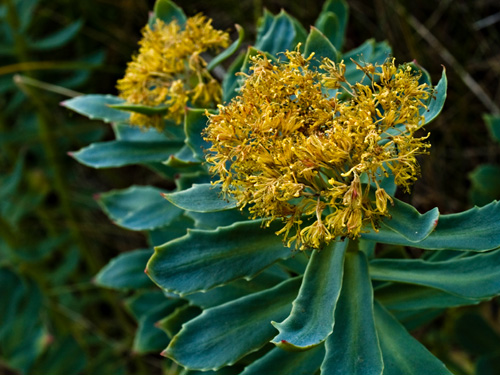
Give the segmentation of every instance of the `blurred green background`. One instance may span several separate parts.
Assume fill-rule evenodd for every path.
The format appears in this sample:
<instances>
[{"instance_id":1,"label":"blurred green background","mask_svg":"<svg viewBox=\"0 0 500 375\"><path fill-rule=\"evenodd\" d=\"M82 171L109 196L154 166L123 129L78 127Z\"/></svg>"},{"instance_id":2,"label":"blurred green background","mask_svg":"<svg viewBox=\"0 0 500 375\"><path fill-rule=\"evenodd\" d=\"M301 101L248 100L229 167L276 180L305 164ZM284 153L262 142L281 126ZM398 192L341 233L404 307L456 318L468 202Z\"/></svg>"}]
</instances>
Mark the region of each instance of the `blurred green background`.
<instances>
[{"instance_id":1,"label":"blurred green background","mask_svg":"<svg viewBox=\"0 0 500 375\"><path fill-rule=\"evenodd\" d=\"M74 161L66 154L97 140L108 140L112 135L108 125L89 121L60 107L59 102L80 93L116 93L115 84L123 75L127 63L134 52L154 1L124 0L71 1L67 0L3 0L0 6L0 281L2 288L0 299L0 374L28 373L33 374L176 374L175 368L157 354L137 355L130 351L136 327L134 321L123 308L119 295L93 285L92 278L111 258L122 252L147 246L142 235L116 227L100 211L92 196L98 193L139 183L167 187L149 170L131 167L94 171ZM441 76L442 65L446 67L449 81L448 98L442 113L428 128L432 147L430 155L421 158L422 178L415 184L412 196L400 195L423 212L437 206L442 213L452 213L471 207L469 173L482 164L500 165L500 147L489 135L482 114L500 115L500 6L496 0L445 0L441 1L351 0L346 46L348 50L371 38L388 41L398 62L416 60L430 72L434 82ZM478 307L448 311L443 317L414 333L459 374L473 374L477 351L473 335L463 327L476 326L493 335L486 350L500 350L500 344L494 332L500 333L499 304L494 301ZM217 28L231 31L235 39L234 23L242 25L246 32L246 42L251 45L256 33L256 22L264 8L276 13L283 9L300 20L306 27L314 23L324 1L245 0L177 1L189 16L202 11L210 17ZM477 342L485 341L476 333Z\"/></svg>"}]
</instances>

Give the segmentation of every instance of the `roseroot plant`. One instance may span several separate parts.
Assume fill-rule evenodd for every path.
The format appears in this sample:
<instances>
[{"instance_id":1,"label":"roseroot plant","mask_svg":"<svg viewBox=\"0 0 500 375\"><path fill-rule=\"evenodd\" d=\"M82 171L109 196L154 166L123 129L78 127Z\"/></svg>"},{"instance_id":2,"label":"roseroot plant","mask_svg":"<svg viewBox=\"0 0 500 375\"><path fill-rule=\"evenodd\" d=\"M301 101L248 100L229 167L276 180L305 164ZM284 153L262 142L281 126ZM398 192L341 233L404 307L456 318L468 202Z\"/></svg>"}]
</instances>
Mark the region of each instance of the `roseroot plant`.
<instances>
[{"instance_id":1,"label":"roseroot plant","mask_svg":"<svg viewBox=\"0 0 500 375\"><path fill-rule=\"evenodd\" d=\"M443 375L452 373L408 332L439 316L448 307L477 304L500 294L500 206L495 202L457 214L440 215L437 207L423 214L394 196L398 186L407 192L419 175L418 156L430 152L424 127L439 114L446 98L446 74L433 86L428 73L415 63L397 64L388 45L370 40L352 51L342 52L348 13L344 0L329 0L309 33L290 15L265 13L260 22L255 44L234 60L223 78L220 96L210 71L237 50L244 34L228 48L229 42L200 15L188 20L181 9L168 0L158 0L139 52L120 82L121 97L89 95L65 101L65 106L85 115L112 123L117 140L93 144L73 154L78 161L95 168L116 167L131 164L145 165L177 186L174 192L150 186L135 186L102 194L98 200L110 218L122 227L146 232L153 248L123 254L99 273L96 280L102 286L136 291L128 304L140 324L133 347L137 352L160 351L186 369L182 373L253 374L284 374ZM169 44L187 39L192 22L213 32L216 47L227 47L218 55L199 55L200 46L185 55L170 51ZM387 258L386 246L421 249L418 257ZM156 71L149 71L147 53L152 53ZM144 275L143 268L159 290ZM180 99L185 111L178 112Z\"/></svg>"}]
</instances>

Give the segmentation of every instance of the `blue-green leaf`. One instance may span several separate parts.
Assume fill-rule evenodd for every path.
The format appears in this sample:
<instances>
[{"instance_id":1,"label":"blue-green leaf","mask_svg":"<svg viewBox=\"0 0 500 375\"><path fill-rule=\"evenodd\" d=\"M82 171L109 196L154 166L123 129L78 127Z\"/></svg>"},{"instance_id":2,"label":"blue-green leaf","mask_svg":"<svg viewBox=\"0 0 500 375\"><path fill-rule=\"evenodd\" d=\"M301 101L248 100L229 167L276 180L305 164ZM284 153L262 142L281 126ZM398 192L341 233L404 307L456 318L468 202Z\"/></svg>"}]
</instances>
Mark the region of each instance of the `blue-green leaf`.
<instances>
[{"instance_id":1,"label":"blue-green leaf","mask_svg":"<svg viewBox=\"0 0 500 375\"><path fill-rule=\"evenodd\" d=\"M261 38L256 41L255 46L256 49L275 55L281 52L295 48L296 47L292 45L295 38L296 34L292 18L283 10L276 16L275 16L272 23L265 34Z\"/></svg>"},{"instance_id":2,"label":"blue-green leaf","mask_svg":"<svg viewBox=\"0 0 500 375\"><path fill-rule=\"evenodd\" d=\"M494 249L500 246L500 202L493 202L481 208L476 207L460 213L447 215L440 215L436 228L424 240L417 242L410 241L401 234L382 226L378 232L372 231L362 234L363 238L383 243L394 244L409 246L432 250L444 250L442 249L476 251L480 252Z\"/></svg>"},{"instance_id":3,"label":"blue-green leaf","mask_svg":"<svg viewBox=\"0 0 500 375\"><path fill-rule=\"evenodd\" d=\"M179 216L183 211L162 198L161 194L165 192L159 189L148 186L134 186L123 190L115 190L99 195L98 202L106 214L118 225L133 230L150 230L166 226Z\"/></svg>"},{"instance_id":4,"label":"blue-green leaf","mask_svg":"<svg viewBox=\"0 0 500 375\"><path fill-rule=\"evenodd\" d=\"M280 267L278 265L273 265L260 273L254 278L250 280L240 279L231 282L225 285L217 287L205 292L199 292L190 294L184 297L186 299L193 305L205 308L213 307L242 297L249 294L265 290L275 286L287 278L276 274L273 270Z\"/></svg>"},{"instance_id":5,"label":"blue-green leaf","mask_svg":"<svg viewBox=\"0 0 500 375\"><path fill-rule=\"evenodd\" d=\"M110 141L94 143L76 152L69 154L81 163L90 167L97 168L106 168L119 167L127 165L151 163L152 162L162 162L168 159L182 148L182 142L178 141L131 142L129 141Z\"/></svg>"},{"instance_id":6,"label":"blue-green leaf","mask_svg":"<svg viewBox=\"0 0 500 375\"><path fill-rule=\"evenodd\" d=\"M204 155L204 151L210 147L210 144L203 139L203 132L207 125L208 118L207 115L207 110L203 109L199 109L187 108L185 117L184 128L186 136L186 145L190 148L197 159L201 161L205 161ZM208 111L209 115L215 111Z\"/></svg>"},{"instance_id":7,"label":"blue-green leaf","mask_svg":"<svg viewBox=\"0 0 500 375\"><path fill-rule=\"evenodd\" d=\"M144 142L160 142L169 141L165 134L153 128L146 129L135 126L129 125L125 123L113 123L112 126L117 141Z\"/></svg>"},{"instance_id":8,"label":"blue-green leaf","mask_svg":"<svg viewBox=\"0 0 500 375\"><path fill-rule=\"evenodd\" d=\"M226 304L205 310L202 314L185 324L179 333L174 338L163 354L173 359L188 369L207 371L208 370L216 370L224 366L231 365L247 354L257 350L266 344L275 334L275 330L269 322L273 320L281 320L289 313L292 301L300 284L301 278L295 278L285 281L273 288L246 296Z\"/></svg>"},{"instance_id":9,"label":"blue-green leaf","mask_svg":"<svg viewBox=\"0 0 500 375\"><path fill-rule=\"evenodd\" d=\"M341 294L335 312L335 326L333 332L326 341L326 355L321 367L322 373L332 375L378 375L382 374L383 368L382 356L375 328L373 313L373 294L372 285L368 273L368 266L365 254L359 251L355 252L348 251L345 256L345 267Z\"/></svg>"},{"instance_id":10,"label":"blue-green leaf","mask_svg":"<svg viewBox=\"0 0 500 375\"><path fill-rule=\"evenodd\" d=\"M284 246L279 237L275 235L273 228L261 228L261 221L247 221L236 223L227 227L221 227L215 230L189 230L187 235L157 248L147 267L148 275L161 287L169 291L182 295L206 290L242 277L251 278L279 259L284 259L292 255L292 250Z\"/></svg>"},{"instance_id":11,"label":"blue-green leaf","mask_svg":"<svg viewBox=\"0 0 500 375\"><path fill-rule=\"evenodd\" d=\"M438 223L439 216L439 212L438 208L435 208L422 215L412 206L399 200L394 198L393 201L394 205L388 205L388 211L390 215L390 218L386 218L381 221L381 224L391 229L395 232L400 234L408 240L412 242L418 242L427 238L434 229Z\"/></svg>"},{"instance_id":12,"label":"blue-green leaf","mask_svg":"<svg viewBox=\"0 0 500 375\"><path fill-rule=\"evenodd\" d=\"M165 23L169 23L175 21L182 27L185 25L187 19L182 9L171 1L169 0L156 0L154 8L154 16L153 20L155 19L159 19Z\"/></svg>"},{"instance_id":13,"label":"blue-green leaf","mask_svg":"<svg viewBox=\"0 0 500 375\"><path fill-rule=\"evenodd\" d=\"M315 53L315 57L311 61L311 66L318 68L322 63L322 58L328 58L336 63L338 60L338 55L337 51L331 42L316 28L312 27L309 35L306 41L304 55L308 57L311 53Z\"/></svg>"},{"instance_id":14,"label":"blue-green leaf","mask_svg":"<svg viewBox=\"0 0 500 375\"><path fill-rule=\"evenodd\" d=\"M478 304L481 300L470 299L461 297L436 289L419 285L396 283L386 283L388 284L375 290L375 296L378 301L391 311L401 311L427 309L436 309L469 305Z\"/></svg>"},{"instance_id":15,"label":"blue-green leaf","mask_svg":"<svg viewBox=\"0 0 500 375\"><path fill-rule=\"evenodd\" d=\"M130 112L138 113L150 116L157 115L162 115L168 112L169 106L150 106L139 104L133 104L124 102L126 103L113 104L108 106L111 108L123 111Z\"/></svg>"},{"instance_id":16,"label":"blue-green leaf","mask_svg":"<svg viewBox=\"0 0 500 375\"><path fill-rule=\"evenodd\" d=\"M321 29L319 26L323 27L327 30L331 30L328 36L333 45L339 50L341 50L343 46L349 13L348 3L344 0L327 0L324 4L321 12L316 23L317 27ZM329 23L333 21L331 15L335 15L337 26L333 29Z\"/></svg>"},{"instance_id":17,"label":"blue-green leaf","mask_svg":"<svg viewBox=\"0 0 500 375\"><path fill-rule=\"evenodd\" d=\"M231 44L228 48L219 54L210 61L206 68L210 71L228 58L236 52L240 46L244 38L244 29L240 25L236 24L235 26L238 33L238 39Z\"/></svg>"},{"instance_id":18,"label":"blue-green leaf","mask_svg":"<svg viewBox=\"0 0 500 375\"><path fill-rule=\"evenodd\" d=\"M342 47L337 44L340 32L340 26L338 18L333 12L328 11L326 12L322 12L315 23L315 27L325 35L332 44L332 45Z\"/></svg>"},{"instance_id":19,"label":"blue-green leaf","mask_svg":"<svg viewBox=\"0 0 500 375\"><path fill-rule=\"evenodd\" d=\"M191 211L203 213L214 212L228 210L236 207L236 201L223 198L220 186L207 183L205 184L193 184L191 188L179 192L169 193L163 195L167 200L176 206L188 211Z\"/></svg>"},{"instance_id":20,"label":"blue-green leaf","mask_svg":"<svg viewBox=\"0 0 500 375\"><path fill-rule=\"evenodd\" d=\"M195 228L200 229L215 229L221 227L228 226L236 222L245 221L249 216L242 212L238 209L230 209L232 210L218 211L217 212L201 213L190 211L186 212L186 216L192 218L195 222Z\"/></svg>"},{"instance_id":21,"label":"blue-green leaf","mask_svg":"<svg viewBox=\"0 0 500 375\"><path fill-rule=\"evenodd\" d=\"M60 104L78 113L87 117L92 120L101 120L108 123L115 122L128 122L130 115L129 113L111 108L109 105L121 104L125 101L118 97L110 95L103 95L94 94L90 95L85 95L76 97L65 101Z\"/></svg>"},{"instance_id":22,"label":"blue-green leaf","mask_svg":"<svg viewBox=\"0 0 500 375\"><path fill-rule=\"evenodd\" d=\"M138 327L133 344L133 350L135 353L142 354L153 352L158 352L166 347L170 341L166 333L156 326L158 322L166 316L170 314L184 302L177 300L172 300L164 299L164 301L144 313L138 320Z\"/></svg>"},{"instance_id":23,"label":"blue-green leaf","mask_svg":"<svg viewBox=\"0 0 500 375\"><path fill-rule=\"evenodd\" d=\"M442 76L439 82L434 88L433 94L430 100L427 104L427 111L423 114L425 119L422 125L426 124L430 122L439 115L444 105L447 95L447 82L446 71L444 67L443 69Z\"/></svg>"},{"instance_id":24,"label":"blue-green leaf","mask_svg":"<svg viewBox=\"0 0 500 375\"><path fill-rule=\"evenodd\" d=\"M185 304L179 307L178 307L171 313L160 321L158 323L157 327L161 329L171 338L181 330L182 325L199 315L202 311L199 307Z\"/></svg>"},{"instance_id":25,"label":"blue-green leaf","mask_svg":"<svg viewBox=\"0 0 500 375\"><path fill-rule=\"evenodd\" d=\"M141 249L121 254L110 261L96 276L95 280L96 284L105 287L119 289L133 289L146 288L152 286L151 281L144 272L147 263L153 252L151 249Z\"/></svg>"},{"instance_id":26,"label":"blue-green leaf","mask_svg":"<svg viewBox=\"0 0 500 375\"><path fill-rule=\"evenodd\" d=\"M228 69L223 79L222 86L223 93L222 95L223 103L227 103L234 97L237 95L237 89L241 81L241 77L237 76L236 73L240 72L244 63L247 53L243 51L233 62Z\"/></svg>"},{"instance_id":27,"label":"blue-green leaf","mask_svg":"<svg viewBox=\"0 0 500 375\"><path fill-rule=\"evenodd\" d=\"M278 347L273 349L262 357L245 368L241 375L262 375L266 374L279 375L308 375L315 374L319 368L324 357L325 353L324 345L320 345L307 351L301 352L292 352L286 351Z\"/></svg>"},{"instance_id":28,"label":"blue-green leaf","mask_svg":"<svg viewBox=\"0 0 500 375\"><path fill-rule=\"evenodd\" d=\"M375 302L375 319L377 331L383 356L384 368L383 375L420 375L424 374L441 375L452 375L440 361L430 353L427 349L408 333L404 327L388 312L379 304Z\"/></svg>"},{"instance_id":29,"label":"blue-green leaf","mask_svg":"<svg viewBox=\"0 0 500 375\"><path fill-rule=\"evenodd\" d=\"M315 250L308 264L298 296L294 301L291 313L282 323L272 323L281 332L273 339L273 343L287 350L306 350L321 343L330 335L334 328L334 312L341 290L344 260L344 256L349 240L342 242L336 242L321 251Z\"/></svg>"},{"instance_id":30,"label":"blue-green leaf","mask_svg":"<svg viewBox=\"0 0 500 375\"><path fill-rule=\"evenodd\" d=\"M464 298L477 299L487 299L500 294L500 249L486 253L480 253L467 257L438 262L431 262L419 259L377 259L370 262L370 276L375 280L400 282L426 286L444 291Z\"/></svg>"}]
</instances>

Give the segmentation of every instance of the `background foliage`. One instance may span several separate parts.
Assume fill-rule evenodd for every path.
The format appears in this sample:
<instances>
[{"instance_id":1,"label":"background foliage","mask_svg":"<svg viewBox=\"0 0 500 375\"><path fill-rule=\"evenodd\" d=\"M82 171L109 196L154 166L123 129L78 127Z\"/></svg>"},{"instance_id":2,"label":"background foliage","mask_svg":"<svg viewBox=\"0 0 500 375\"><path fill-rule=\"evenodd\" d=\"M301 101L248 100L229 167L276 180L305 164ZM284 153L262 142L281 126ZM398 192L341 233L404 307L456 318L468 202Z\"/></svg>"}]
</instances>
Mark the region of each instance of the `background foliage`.
<instances>
[{"instance_id":1,"label":"background foliage","mask_svg":"<svg viewBox=\"0 0 500 375\"><path fill-rule=\"evenodd\" d=\"M150 348L133 341L137 321L147 319L136 307L150 303L158 309L158 317L181 306L156 306L154 295L132 296L127 303L128 312L120 307L121 296L96 286L91 280L109 260L120 252L147 247L146 239L134 232L124 231L110 223L90 197L97 192L126 187L137 181L165 190L173 188L145 169L129 167L119 169L89 170L65 156L68 151L79 149L93 141L111 139L111 131L100 123L92 123L56 107L58 102L77 93L68 91L113 93L116 79L120 78L139 37L139 33L153 4L140 1L91 1L87 2L12 0L2 3L2 33L0 78L2 95L0 114L0 177L1 279L6 291L2 291L0 365L6 373L25 370L31 373L176 373L168 362L156 355L133 356L130 347L145 354L165 345L162 341ZM415 59L430 70L434 83L439 79L442 64L447 66L449 82L448 99L444 111L432 126L431 155L422 159L423 177L416 183L413 195L402 197L424 212L436 206L445 214L471 207L469 173L482 164L500 165L498 144L491 140L482 118L483 113L498 114L500 83L498 8L493 1L444 1L439 3L379 0L374 2L348 1L351 9L346 44L346 51L369 38L387 39L399 61ZM473 373L475 364L486 367L500 349L498 303L494 301L471 308L451 309L441 318L413 333L459 374ZM190 1L181 5L189 16L201 11L212 17L217 28L234 30L233 23L240 23L247 32L247 40L254 40L256 19L263 5L276 14L283 7L306 26L313 23L321 9L322 1L312 2L305 8L300 2L240 1L236 7L233 1ZM103 194L98 201L109 209L110 203ZM496 16L498 22L488 25L488 16ZM137 257L149 256L148 250L136 253ZM148 278L136 281L148 285Z\"/></svg>"}]
</instances>

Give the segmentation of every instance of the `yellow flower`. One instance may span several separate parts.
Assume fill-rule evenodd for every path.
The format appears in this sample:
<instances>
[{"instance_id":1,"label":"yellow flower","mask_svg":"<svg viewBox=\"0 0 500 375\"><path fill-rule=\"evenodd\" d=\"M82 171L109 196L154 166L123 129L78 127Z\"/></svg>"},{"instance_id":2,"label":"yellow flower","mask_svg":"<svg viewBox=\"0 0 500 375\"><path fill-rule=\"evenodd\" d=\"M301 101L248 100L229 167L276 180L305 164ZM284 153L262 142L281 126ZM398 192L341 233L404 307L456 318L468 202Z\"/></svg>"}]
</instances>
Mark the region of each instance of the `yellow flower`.
<instances>
[{"instance_id":1,"label":"yellow flower","mask_svg":"<svg viewBox=\"0 0 500 375\"><path fill-rule=\"evenodd\" d=\"M201 15L197 15L187 19L184 29L175 21L167 24L158 19L152 27L146 26L143 32L143 39L139 42L140 46L139 52L128 65L124 78L118 81L117 86L120 97L124 99L130 104L139 104L149 106L164 106L168 107L166 114L150 116L132 112L130 122L138 126L163 128L163 118L172 120L177 123L181 122L184 114L185 106L189 103L203 107L212 107L221 101L221 88L219 84L206 69L207 63L200 55L209 50L216 50L227 47L229 43L229 35L212 27L211 20Z\"/></svg>"},{"instance_id":2,"label":"yellow flower","mask_svg":"<svg viewBox=\"0 0 500 375\"><path fill-rule=\"evenodd\" d=\"M420 113L432 91L427 85L418 83L418 77L408 65L397 67L393 60L377 65L359 66L369 78L370 84L346 82L344 62L336 64L325 58L319 70L310 67L311 56L305 57L298 51L286 52L286 60L273 63L264 56L255 57L252 62L252 74L247 75L239 96L225 106L219 105L218 114L211 115L204 139L212 144L206 156L211 172L218 175L224 194L234 196L240 207L247 207L253 218L262 217L268 223L277 219L284 221L284 227L276 233L283 235L289 246L294 241L299 248L319 248L339 237L358 237L368 224L376 229L381 218L388 215L387 203L393 200L380 185L380 180L390 172L394 175L396 184L407 190L420 174L416 156L425 153L429 145L424 142L427 137L416 137L415 132L422 126L424 120ZM328 89L337 89L333 96L327 96Z\"/></svg>"}]
</instances>

